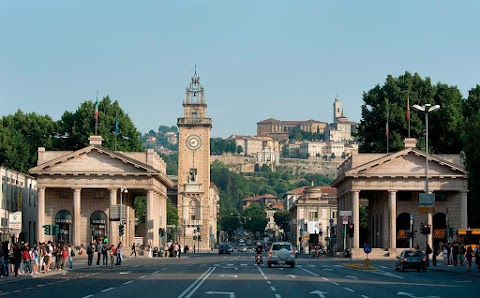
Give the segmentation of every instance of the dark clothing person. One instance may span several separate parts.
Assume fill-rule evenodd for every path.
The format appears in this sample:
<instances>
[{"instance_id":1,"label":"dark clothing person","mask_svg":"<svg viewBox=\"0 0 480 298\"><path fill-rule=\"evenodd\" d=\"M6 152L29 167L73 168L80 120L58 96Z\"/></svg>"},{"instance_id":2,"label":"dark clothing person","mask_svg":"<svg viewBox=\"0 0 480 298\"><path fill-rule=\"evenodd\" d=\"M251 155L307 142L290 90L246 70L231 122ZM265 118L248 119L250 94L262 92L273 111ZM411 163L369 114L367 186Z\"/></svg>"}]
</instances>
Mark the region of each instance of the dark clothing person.
<instances>
[{"instance_id":1,"label":"dark clothing person","mask_svg":"<svg viewBox=\"0 0 480 298\"><path fill-rule=\"evenodd\" d=\"M437 266L437 260L436 258L438 254L438 246L436 245L434 245L432 255L432 266Z\"/></svg>"},{"instance_id":2,"label":"dark clothing person","mask_svg":"<svg viewBox=\"0 0 480 298\"><path fill-rule=\"evenodd\" d=\"M100 260L102 255L103 247L102 243L100 242L101 243L97 244L97 266L101 265L100 264Z\"/></svg>"},{"instance_id":3,"label":"dark clothing person","mask_svg":"<svg viewBox=\"0 0 480 298\"><path fill-rule=\"evenodd\" d=\"M102 263L105 266L109 265L108 264L108 248L106 243L104 243L104 245L102 247L102 258L103 256Z\"/></svg>"},{"instance_id":4,"label":"dark clothing person","mask_svg":"<svg viewBox=\"0 0 480 298\"><path fill-rule=\"evenodd\" d=\"M90 244L87 248L88 264L87 262L88 266L91 266L93 262L94 253L94 249L93 244Z\"/></svg>"},{"instance_id":5,"label":"dark clothing person","mask_svg":"<svg viewBox=\"0 0 480 298\"><path fill-rule=\"evenodd\" d=\"M15 276L16 278L18 275L18 270L19 270L22 258L22 252L18 243L17 243L13 249L14 270Z\"/></svg>"},{"instance_id":6,"label":"dark clothing person","mask_svg":"<svg viewBox=\"0 0 480 298\"><path fill-rule=\"evenodd\" d=\"M134 255L136 258L136 247L134 242L131 248L132 252L131 252L130 256Z\"/></svg>"}]
</instances>

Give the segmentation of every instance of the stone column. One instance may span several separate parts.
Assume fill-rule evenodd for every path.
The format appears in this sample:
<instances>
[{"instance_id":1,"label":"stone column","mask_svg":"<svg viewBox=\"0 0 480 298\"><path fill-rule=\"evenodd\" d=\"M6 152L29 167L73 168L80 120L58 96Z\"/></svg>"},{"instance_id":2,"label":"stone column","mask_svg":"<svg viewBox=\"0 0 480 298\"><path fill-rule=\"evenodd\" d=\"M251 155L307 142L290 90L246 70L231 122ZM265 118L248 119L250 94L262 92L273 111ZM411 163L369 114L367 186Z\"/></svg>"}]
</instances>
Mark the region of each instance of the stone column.
<instances>
[{"instance_id":1,"label":"stone column","mask_svg":"<svg viewBox=\"0 0 480 298\"><path fill-rule=\"evenodd\" d=\"M351 199L352 207L353 219L354 229L353 246L354 250L359 248L359 192L361 191L351 191L352 198Z\"/></svg>"},{"instance_id":2,"label":"stone column","mask_svg":"<svg viewBox=\"0 0 480 298\"><path fill-rule=\"evenodd\" d=\"M389 222L390 245L390 249L396 249L396 224L397 210L396 191L388 191L388 199L390 215Z\"/></svg>"},{"instance_id":3,"label":"stone column","mask_svg":"<svg viewBox=\"0 0 480 298\"><path fill-rule=\"evenodd\" d=\"M146 225L146 242L144 245L147 247L149 243L154 247L156 242L155 241L155 233L153 224L155 219L154 218L154 206L155 194L153 190L149 190L147 193L146 200L146 222L145 227Z\"/></svg>"},{"instance_id":4,"label":"stone column","mask_svg":"<svg viewBox=\"0 0 480 298\"><path fill-rule=\"evenodd\" d=\"M112 220L109 216L109 234L110 244L119 243L118 226L116 225L117 221L112 221ZM109 189L110 193L110 208L115 205L117 205L117 189L115 188L113 189Z\"/></svg>"},{"instance_id":5,"label":"stone column","mask_svg":"<svg viewBox=\"0 0 480 298\"><path fill-rule=\"evenodd\" d=\"M79 245L82 243L81 238L81 189L79 188L75 188L74 190L73 188L74 194L73 198L74 224L74 245Z\"/></svg>"},{"instance_id":6,"label":"stone column","mask_svg":"<svg viewBox=\"0 0 480 298\"><path fill-rule=\"evenodd\" d=\"M460 192L460 227L458 228L464 228L464 229L468 228L468 224L467 199L467 192Z\"/></svg>"},{"instance_id":7,"label":"stone column","mask_svg":"<svg viewBox=\"0 0 480 298\"><path fill-rule=\"evenodd\" d=\"M43 227L44 224L45 226L45 193L46 189L44 188L38 188L38 197L37 208L38 206L37 213L37 236L36 241L39 242L45 242L45 237Z\"/></svg>"}]
</instances>

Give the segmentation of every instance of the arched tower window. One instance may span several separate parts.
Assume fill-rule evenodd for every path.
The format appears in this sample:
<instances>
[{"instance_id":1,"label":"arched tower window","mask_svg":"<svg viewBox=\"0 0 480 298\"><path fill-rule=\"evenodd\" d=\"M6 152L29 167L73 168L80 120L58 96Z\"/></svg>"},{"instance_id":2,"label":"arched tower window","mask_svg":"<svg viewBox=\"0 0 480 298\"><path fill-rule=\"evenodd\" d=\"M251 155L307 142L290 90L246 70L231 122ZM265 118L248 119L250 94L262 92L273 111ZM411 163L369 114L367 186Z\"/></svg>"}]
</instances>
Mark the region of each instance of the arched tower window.
<instances>
[{"instance_id":1,"label":"arched tower window","mask_svg":"<svg viewBox=\"0 0 480 298\"><path fill-rule=\"evenodd\" d=\"M189 216L190 220L200 220L200 204L198 200L194 199L193 198L190 202L189 211Z\"/></svg>"}]
</instances>

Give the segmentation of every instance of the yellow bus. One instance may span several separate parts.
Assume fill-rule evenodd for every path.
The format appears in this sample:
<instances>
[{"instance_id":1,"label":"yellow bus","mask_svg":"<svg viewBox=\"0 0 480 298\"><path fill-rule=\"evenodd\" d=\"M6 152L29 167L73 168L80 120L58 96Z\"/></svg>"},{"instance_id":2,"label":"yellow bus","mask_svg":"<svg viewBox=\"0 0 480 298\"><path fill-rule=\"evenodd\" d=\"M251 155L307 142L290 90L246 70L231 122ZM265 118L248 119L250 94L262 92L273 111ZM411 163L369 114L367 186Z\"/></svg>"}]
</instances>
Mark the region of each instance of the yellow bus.
<instances>
[{"instance_id":1,"label":"yellow bus","mask_svg":"<svg viewBox=\"0 0 480 298\"><path fill-rule=\"evenodd\" d=\"M457 239L461 241L465 246L467 249L470 245L473 249L479 245L480 237L480 228L470 228L468 229L458 229L457 232Z\"/></svg>"}]
</instances>

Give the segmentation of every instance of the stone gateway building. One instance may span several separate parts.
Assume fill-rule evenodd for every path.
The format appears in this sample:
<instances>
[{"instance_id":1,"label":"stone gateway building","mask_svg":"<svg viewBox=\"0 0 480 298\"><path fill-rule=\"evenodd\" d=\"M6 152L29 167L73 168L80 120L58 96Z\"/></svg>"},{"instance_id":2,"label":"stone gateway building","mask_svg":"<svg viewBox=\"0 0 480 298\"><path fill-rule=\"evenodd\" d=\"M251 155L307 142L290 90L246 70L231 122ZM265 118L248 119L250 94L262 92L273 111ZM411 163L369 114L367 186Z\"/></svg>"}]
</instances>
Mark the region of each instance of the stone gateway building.
<instances>
[{"instance_id":1,"label":"stone gateway building","mask_svg":"<svg viewBox=\"0 0 480 298\"><path fill-rule=\"evenodd\" d=\"M405 149L398 152L386 154L361 154L355 153L340 165L336 179L331 185L337 189L339 215L337 245L340 251L350 248L353 258L364 258L365 254L362 248L367 243L378 252L394 257L398 255L400 251L410 246L409 240L404 232L412 228L417 231L416 236L413 240L413 245L419 245L424 251L428 242L430 247L453 240L452 235L447 236L447 227L462 228L467 228L467 205L468 177L460 155L446 154L436 154L428 156L429 169L426 177L426 156L425 152L415 148L416 139L405 139ZM419 195L425 192L427 180L429 192L435 195L434 209L419 206ZM368 231L364 234L360 234L360 202L366 202L368 213ZM353 225L353 237L340 238L340 230L344 221ZM420 233L420 224L431 225L431 233L427 236Z\"/></svg>"},{"instance_id":2,"label":"stone gateway building","mask_svg":"<svg viewBox=\"0 0 480 298\"><path fill-rule=\"evenodd\" d=\"M36 233L38 242L52 241L69 243L76 246L86 245L94 239L102 240L107 236L110 243L116 246L121 241L127 249L134 242L135 228L134 198L138 196L146 196L146 218L144 243L158 248L166 238L161 239L159 231L166 228L166 210L167 188L173 187L173 182L166 174L166 164L151 148L144 152L122 152L110 150L102 146L102 136L91 136L89 146L76 151L46 151L43 147L39 147L37 166L29 170L37 178L38 200ZM58 235L45 235L43 225L58 225ZM123 222L124 236L119 236L119 225Z\"/></svg>"}]
</instances>

